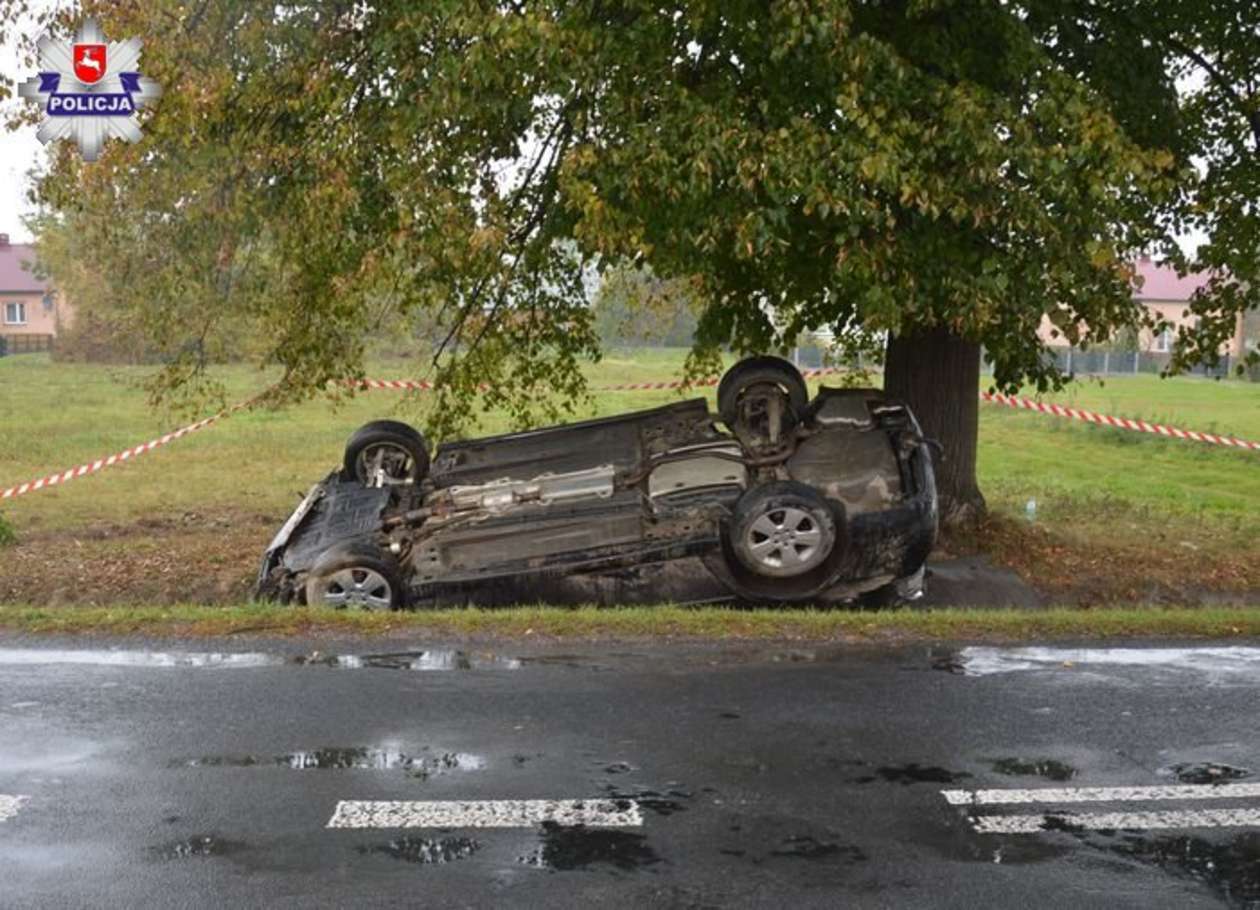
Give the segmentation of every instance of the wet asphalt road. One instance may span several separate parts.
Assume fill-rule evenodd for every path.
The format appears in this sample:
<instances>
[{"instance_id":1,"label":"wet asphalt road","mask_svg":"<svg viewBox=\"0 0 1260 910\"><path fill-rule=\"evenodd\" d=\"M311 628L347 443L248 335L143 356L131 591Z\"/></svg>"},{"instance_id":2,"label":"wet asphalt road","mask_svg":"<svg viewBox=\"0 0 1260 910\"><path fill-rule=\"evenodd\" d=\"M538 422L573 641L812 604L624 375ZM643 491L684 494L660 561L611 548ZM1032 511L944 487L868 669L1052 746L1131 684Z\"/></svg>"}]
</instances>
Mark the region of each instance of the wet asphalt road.
<instances>
[{"instance_id":1,"label":"wet asphalt road","mask_svg":"<svg viewBox=\"0 0 1260 910\"><path fill-rule=\"evenodd\" d=\"M942 789L1168 786L1191 781L1260 781L1260 727L1256 722L1260 651L1039 651L619 645L465 647L462 653L392 642L233 643L254 656L194 658L224 647L207 642L96 644L0 639L0 819L8 796L26 796L0 824L0 907L485 906L1177 907L1260 906L1260 827L980 834ZM625 828L327 829L340 800L597 799L637 799L644 824ZM1222 800L1201 801L1120 807L1190 811ZM386 650L427 652L378 661L346 658ZM985 808L1004 814L1041 811L1037 804ZM1223 800L1227 808L1260 808L1260 798ZM1115 812L1116 805L1066 808Z\"/></svg>"}]
</instances>

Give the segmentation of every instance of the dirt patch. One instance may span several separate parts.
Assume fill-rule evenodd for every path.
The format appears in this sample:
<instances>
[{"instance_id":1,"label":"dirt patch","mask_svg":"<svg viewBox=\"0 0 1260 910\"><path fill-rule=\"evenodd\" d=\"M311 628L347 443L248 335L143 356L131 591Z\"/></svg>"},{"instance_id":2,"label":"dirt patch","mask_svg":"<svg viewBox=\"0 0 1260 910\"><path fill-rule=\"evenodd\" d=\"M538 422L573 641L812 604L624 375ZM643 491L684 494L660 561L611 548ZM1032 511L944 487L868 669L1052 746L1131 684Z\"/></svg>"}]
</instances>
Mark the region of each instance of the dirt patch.
<instances>
[{"instance_id":1,"label":"dirt patch","mask_svg":"<svg viewBox=\"0 0 1260 910\"><path fill-rule=\"evenodd\" d=\"M1010 569L1051 603L1086 607L1122 603L1185 605L1206 605L1218 603L1260 603L1260 545L1208 551L1156 542L1142 543L1138 534L1110 541L1080 538L1040 525L1033 525L1001 515L990 515L969 533L947 535L936 558L985 555L994 565Z\"/></svg>"},{"instance_id":2,"label":"dirt patch","mask_svg":"<svg viewBox=\"0 0 1260 910\"><path fill-rule=\"evenodd\" d=\"M103 524L65 532L24 533L17 544L3 550L3 570L0 574L0 602L45 605L75 604L80 605L204 603L239 603L249 598L262 552L279 522L274 517L234 513L205 514L189 512L177 515L148 518L130 525Z\"/></svg>"},{"instance_id":3,"label":"dirt patch","mask_svg":"<svg viewBox=\"0 0 1260 910\"><path fill-rule=\"evenodd\" d=\"M1133 603L1181 605L1260 604L1260 546L1223 554L1073 539L1046 528L996 516L987 519L969 535L952 534L931 560L926 606L1036 607L1047 604L1094 606ZM19 542L0 551L0 603L35 605L240 604L249 598L263 550L283 519L279 517L224 510L152 516L131 524L101 524L65 532L40 531L20 533ZM649 566L588 578L544 579L486 587L465 599L478 604L537 603L632 603L689 602L721 599L726 592L692 559L661 566Z\"/></svg>"}]
</instances>

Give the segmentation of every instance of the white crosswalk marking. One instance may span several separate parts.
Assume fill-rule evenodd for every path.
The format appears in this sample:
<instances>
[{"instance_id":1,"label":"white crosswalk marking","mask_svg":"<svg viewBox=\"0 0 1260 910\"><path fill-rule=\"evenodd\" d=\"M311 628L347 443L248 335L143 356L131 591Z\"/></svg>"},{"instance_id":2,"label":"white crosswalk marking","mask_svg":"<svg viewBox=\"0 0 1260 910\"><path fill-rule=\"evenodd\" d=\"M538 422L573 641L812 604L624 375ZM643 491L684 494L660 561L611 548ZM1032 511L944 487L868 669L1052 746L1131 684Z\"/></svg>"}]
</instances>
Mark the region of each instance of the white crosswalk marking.
<instances>
[{"instance_id":1,"label":"white crosswalk marking","mask_svg":"<svg viewBox=\"0 0 1260 910\"><path fill-rule=\"evenodd\" d=\"M941 790L942 794L952 805L985 805L1041 803L1059 804L1070 803L1132 801L1201 800L1260 797L1260 783L1236 783L1231 784L1181 785L1134 787L1093 787L1069 788L963 790Z\"/></svg>"},{"instance_id":2,"label":"white crosswalk marking","mask_svg":"<svg viewBox=\"0 0 1260 910\"><path fill-rule=\"evenodd\" d=\"M1260 826L1260 810L1244 807L1157 810L1153 811L1057 812L1054 806L1087 803L1117 803L1254 799L1260 796L1260 783L1234 783L1228 784L1020 789L946 790L939 791L949 804L975 810L968 820L976 832L988 834L1027 834L1062 828L1095 830L1175 829ZM1048 808L1041 814L1008 815L977 811L983 808L1004 805L1043 805Z\"/></svg>"},{"instance_id":3,"label":"white crosswalk marking","mask_svg":"<svg viewBox=\"0 0 1260 910\"><path fill-rule=\"evenodd\" d=\"M585 800L496 800L474 801L339 801L327 828L482 828L535 827L545 822L566 826L584 825L594 827L636 827L643 824L638 804L631 800L589 799Z\"/></svg>"},{"instance_id":4,"label":"white crosswalk marking","mask_svg":"<svg viewBox=\"0 0 1260 910\"><path fill-rule=\"evenodd\" d=\"M28 797L22 796L0 794L0 823L1 823L15 816L21 805Z\"/></svg>"},{"instance_id":5,"label":"white crosswalk marking","mask_svg":"<svg viewBox=\"0 0 1260 910\"><path fill-rule=\"evenodd\" d=\"M1260 810L1248 809L1212 809L1195 811L1169 811L1114 813L1049 813L1042 815L992 815L975 817L971 822L978 833L1005 834L1035 833L1061 827L1094 830L1169 829L1248 827L1260 825Z\"/></svg>"}]
</instances>

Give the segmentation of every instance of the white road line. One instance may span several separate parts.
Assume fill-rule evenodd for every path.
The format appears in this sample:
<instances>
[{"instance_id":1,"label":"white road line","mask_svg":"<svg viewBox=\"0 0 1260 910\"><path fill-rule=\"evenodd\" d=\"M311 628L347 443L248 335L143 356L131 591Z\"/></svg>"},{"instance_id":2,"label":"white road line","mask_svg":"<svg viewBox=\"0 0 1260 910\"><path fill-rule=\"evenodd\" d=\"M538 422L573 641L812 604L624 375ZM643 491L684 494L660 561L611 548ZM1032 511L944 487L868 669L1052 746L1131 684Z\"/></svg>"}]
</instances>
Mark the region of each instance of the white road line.
<instances>
[{"instance_id":1,"label":"white road line","mask_svg":"<svg viewBox=\"0 0 1260 910\"><path fill-rule=\"evenodd\" d=\"M586 800L495 800L473 801L339 801L327 828L488 828L533 827L548 821L563 826L585 825L595 827L635 827L643 825L639 805L633 800L590 799Z\"/></svg>"},{"instance_id":2,"label":"white road line","mask_svg":"<svg viewBox=\"0 0 1260 910\"><path fill-rule=\"evenodd\" d=\"M1060 827L1074 827L1091 830L1174 829L1202 828L1245 827L1260 826L1260 810L1246 809L1211 809L1212 810L1120 813L1048 813L1044 815L1002 815L981 816L970 819L974 828L978 833L999 834L1016 834L1037 833Z\"/></svg>"},{"instance_id":3,"label":"white road line","mask_svg":"<svg viewBox=\"0 0 1260 910\"><path fill-rule=\"evenodd\" d=\"M1180 785L1133 787L1098 787L1066 788L963 790L941 790L942 794L949 803L955 805L987 805L1043 803L1073 803L1129 801L1203 800L1260 797L1260 783L1237 783L1233 784Z\"/></svg>"},{"instance_id":4,"label":"white road line","mask_svg":"<svg viewBox=\"0 0 1260 910\"><path fill-rule=\"evenodd\" d=\"M1 823L15 816L21 805L28 797L22 796L0 794L0 823Z\"/></svg>"}]
</instances>

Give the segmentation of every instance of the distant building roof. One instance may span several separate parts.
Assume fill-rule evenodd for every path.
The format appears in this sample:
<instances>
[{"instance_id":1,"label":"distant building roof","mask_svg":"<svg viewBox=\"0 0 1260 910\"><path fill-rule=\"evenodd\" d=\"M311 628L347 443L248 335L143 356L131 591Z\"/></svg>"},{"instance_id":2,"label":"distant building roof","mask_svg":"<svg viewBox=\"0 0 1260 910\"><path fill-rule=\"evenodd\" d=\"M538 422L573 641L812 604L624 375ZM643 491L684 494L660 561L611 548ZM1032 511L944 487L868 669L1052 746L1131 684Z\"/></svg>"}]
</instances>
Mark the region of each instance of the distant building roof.
<instances>
[{"instance_id":1,"label":"distant building roof","mask_svg":"<svg viewBox=\"0 0 1260 910\"><path fill-rule=\"evenodd\" d=\"M1176 271L1169 266L1154 262L1147 258L1142 258L1136 263L1138 279L1135 283L1134 297L1139 300L1154 301L1188 301L1198 289L1206 285L1211 277L1209 272L1194 272L1180 278Z\"/></svg>"},{"instance_id":2,"label":"distant building roof","mask_svg":"<svg viewBox=\"0 0 1260 910\"><path fill-rule=\"evenodd\" d=\"M38 278L29 270L36 258L33 246L28 244L13 244L9 242L7 234L0 233L0 292L46 292L49 288L48 282Z\"/></svg>"}]
</instances>

